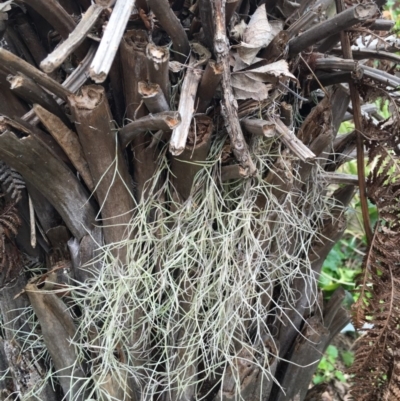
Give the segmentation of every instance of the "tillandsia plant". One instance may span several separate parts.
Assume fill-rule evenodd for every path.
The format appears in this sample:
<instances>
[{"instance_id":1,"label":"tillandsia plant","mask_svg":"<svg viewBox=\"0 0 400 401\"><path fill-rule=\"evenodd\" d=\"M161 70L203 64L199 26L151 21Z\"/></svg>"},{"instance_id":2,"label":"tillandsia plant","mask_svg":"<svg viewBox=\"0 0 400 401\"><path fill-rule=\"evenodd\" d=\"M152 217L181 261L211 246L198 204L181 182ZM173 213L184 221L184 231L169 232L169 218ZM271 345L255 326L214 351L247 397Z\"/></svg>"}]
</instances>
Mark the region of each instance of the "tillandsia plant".
<instances>
[{"instance_id":1,"label":"tillandsia plant","mask_svg":"<svg viewBox=\"0 0 400 401\"><path fill-rule=\"evenodd\" d=\"M346 229L345 212L358 185L366 235L370 248L356 318L358 325L371 316L374 327L362 341L356 361L363 384L353 391L365 398L396 393L396 250L394 241L398 192L398 114L394 112L389 121L379 122L373 114L376 99L386 99L397 111L400 80L396 74L398 40L389 33L394 23L381 18L382 2L329 1L167 0L33 0L0 2L0 283L0 400L63 400L190 401L194 400L299 401L315 399L319 389L308 389L319 361L335 335L351 320L343 304L345 291L340 287L325 301L317 285L324 260ZM368 219L367 194L382 213L374 232ZM371 160L379 156L376 169L366 181L364 171L364 148L367 143ZM358 176L336 172L341 165L357 156ZM343 120L353 120L354 131L337 135ZM371 351L371 334L383 352Z\"/></svg>"}]
</instances>

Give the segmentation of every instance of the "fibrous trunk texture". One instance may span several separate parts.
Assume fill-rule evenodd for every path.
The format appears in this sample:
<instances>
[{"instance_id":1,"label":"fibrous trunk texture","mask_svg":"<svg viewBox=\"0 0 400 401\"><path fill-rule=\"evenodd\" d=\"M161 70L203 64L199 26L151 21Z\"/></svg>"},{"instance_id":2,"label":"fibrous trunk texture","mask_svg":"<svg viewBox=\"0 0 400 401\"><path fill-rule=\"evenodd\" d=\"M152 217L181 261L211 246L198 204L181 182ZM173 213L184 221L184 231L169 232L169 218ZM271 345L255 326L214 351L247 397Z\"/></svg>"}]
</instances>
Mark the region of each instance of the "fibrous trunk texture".
<instances>
[{"instance_id":1,"label":"fibrous trunk texture","mask_svg":"<svg viewBox=\"0 0 400 401\"><path fill-rule=\"evenodd\" d=\"M359 285L361 295L354 307L354 323L365 331L355 357L353 395L357 401L396 400L400 393L398 365L399 221L399 78L395 72L399 40L389 32L394 23L381 18L382 2L332 1L168 0L32 0L0 3L0 359L0 399L18 400L219 401L310 401L315 399L310 384L319 361L335 335L351 320L343 302L347 294L340 288L325 300L318 284L325 258L346 231L346 211L358 187L368 250ZM386 99L392 115L384 121L374 101ZM347 161L357 158L357 175L337 170ZM368 200L377 206L379 215L375 229L370 225ZM354 131L341 135L342 121L354 121ZM368 150L372 173L366 174L364 153Z\"/></svg>"}]
</instances>

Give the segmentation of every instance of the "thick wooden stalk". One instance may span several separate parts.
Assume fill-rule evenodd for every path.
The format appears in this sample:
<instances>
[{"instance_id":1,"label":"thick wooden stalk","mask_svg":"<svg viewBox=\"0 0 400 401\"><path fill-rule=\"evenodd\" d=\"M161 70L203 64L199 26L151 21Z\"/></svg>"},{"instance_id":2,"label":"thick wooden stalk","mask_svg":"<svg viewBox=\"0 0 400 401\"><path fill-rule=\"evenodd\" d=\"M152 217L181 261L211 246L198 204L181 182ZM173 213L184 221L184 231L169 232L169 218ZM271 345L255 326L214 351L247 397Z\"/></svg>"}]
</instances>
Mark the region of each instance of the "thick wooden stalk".
<instances>
[{"instance_id":1,"label":"thick wooden stalk","mask_svg":"<svg viewBox=\"0 0 400 401\"><path fill-rule=\"evenodd\" d=\"M79 23L71 33L66 40L65 40L51 53L40 63L40 68L47 73L51 73L63 63L67 57L77 49L81 45L92 28L97 21L98 18L104 9L103 7L96 4L92 4L83 16Z\"/></svg>"},{"instance_id":2,"label":"thick wooden stalk","mask_svg":"<svg viewBox=\"0 0 400 401\"><path fill-rule=\"evenodd\" d=\"M127 109L126 117L133 121L139 119L147 114L147 110L143 103L142 98L139 92L139 82L147 80L148 76L148 67L149 61L146 55L146 49L149 43L148 33L143 30L133 30L126 33L120 47L121 51L121 59L123 71L123 77L125 97L125 101ZM135 189L136 200L139 202L146 197L148 192L145 189L151 181L157 168L157 164L158 152L154 149L150 148L151 136L146 133L147 129L139 133L132 136L126 141L122 139L123 147L132 140L133 162L133 178L136 184ZM121 133L121 139L125 135Z\"/></svg>"},{"instance_id":3,"label":"thick wooden stalk","mask_svg":"<svg viewBox=\"0 0 400 401\"><path fill-rule=\"evenodd\" d=\"M23 60L8 51L3 48L0 48L0 61L3 66L7 68L11 73L15 73L20 72L30 78L38 84L64 100L66 100L68 95L72 94L70 91L51 78L47 76L47 75Z\"/></svg>"},{"instance_id":4,"label":"thick wooden stalk","mask_svg":"<svg viewBox=\"0 0 400 401\"><path fill-rule=\"evenodd\" d=\"M97 83L104 82L107 77L122 38L132 10L135 0L117 0L97 51L90 68L90 77Z\"/></svg>"},{"instance_id":5,"label":"thick wooden stalk","mask_svg":"<svg viewBox=\"0 0 400 401\"><path fill-rule=\"evenodd\" d=\"M350 60L345 60L338 58L334 57L324 58L321 57L317 59L315 64L317 69L328 70L332 70L339 69L339 70L352 72L360 79L364 76L372 79L383 84L391 87L396 88L400 85L400 78L380 70L364 65L359 65L356 61Z\"/></svg>"},{"instance_id":6,"label":"thick wooden stalk","mask_svg":"<svg viewBox=\"0 0 400 401\"><path fill-rule=\"evenodd\" d=\"M148 76L151 83L158 84L161 88L167 101L169 101L170 95L169 68L169 63L170 53L168 48L164 47L156 46L152 43L149 43L146 48L146 55L148 59Z\"/></svg>"},{"instance_id":7,"label":"thick wooden stalk","mask_svg":"<svg viewBox=\"0 0 400 401\"><path fill-rule=\"evenodd\" d=\"M195 102L196 110L198 113L202 113L206 112L207 108L210 104L215 94L217 88L221 81L223 71L222 67L213 60L210 60L207 65L201 79L197 93L197 98Z\"/></svg>"},{"instance_id":8,"label":"thick wooden stalk","mask_svg":"<svg viewBox=\"0 0 400 401\"><path fill-rule=\"evenodd\" d=\"M34 111L42 123L62 148L80 175L91 192L94 190L94 184L83 150L76 133L72 131L66 126L63 123L60 119L39 105L35 104L34 107Z\"/></svg>"},{"instance_id":9,"label":"thick wooden stalk","mask_svg":"<svg viewBox=\"0 0 400 401\"><path fill-rule=\"evenodd\" d=\"M35 62L32 56L24 42L20 39L19 34L15 31L13 26L9 24L4 35L6 41L11 51L16 55L23 58L31 65L35 65Z\"/></svg>"},{"instance_id":10,"label":"thick wooden stalk","mask_svg":"<svg viewBox=\"0 0 400 401\"><path fill-rule=\"evenodd\" d=\"M37 34L30 23L28 19L25 15L21 13L16 17L17 27L18 31L23 41L30 51L31 54L35 61L37 66L39 66L41 61L48 55L40 40Z\"/></svg>"},{"instance_id":11,"label":"thick wooden stalk","mask_svg":"<svg viewBox=\"0 0 400 401\"><path fill-rule=\"evenodd\" d=\"M148 4L154 13L161 26L165 30L172 40L175 59L184 64L189 55L190 49L189 41L185 31L181 23L174 13L169 4L168 0L147 0Z\"/></svg>"},{"instance_id":12,"label":"thick wooden stalk","mask_svg":"<svg viewBox=\"0 0 400 401\"><path fill-rule=\"evenodd\" d=\"M36 103L40 105L58 117L66 124L70 126L71 124L69 120L64 112L58 103L53 98L31 79L20 73L14 75L9 75L6 79L10 82L11 88L16 94L28 103L32 105Z\"/></svg>"},{"instance_id":13,"label":"thick wooden stalk","mask_svg":"<svg viewBox=\"0 0 400 401\"><path fill-rule=\"evenodd\" d=\"M36 187L50 202L59 213L74 236L79 240L90 231L94 222L95 214L93 207L88 201L88 195L81 184L72 172L67 168L65 164L58 160L46 146L32 135L26 135L20 138L12 132L7 124L1 123L0 146L0 159L5 161L9 166L15 169L24 177L25 181L30 183Z\"/></svg>"},{"instance_id":14,"label":"thick wooden stalk","mask_svg":"<svg viewBox=\"0 0 400 401\"><path fill-rule=\"evenodd\" d=\"M394 54L389 52L375 50L371 50L366 48L367 49L356 50L352 51L352 56L354 60L363 60L367 59L380 60L387 60L396 63L400 64L400 57L398 54ZM331 52L333 54L341 55L343 50L339 49L332 49ZM378 70L380 71L376 73L380 73L382 71Z\"/></svg>"},{"instance_id":15,"label":"thick wooden stalk","mask_svg":"<svg viewBox=\"0 0 400 401\"><path fill-rule=\"evenodd\" d=\"M132 195L132 183L124 157L118 140L117 133L112 122L112 117L104 90L101 86L91 85L82 88L80 95L72 95L68 99L85 156L96 188L95 194L100 206L106 244L118 243L129 238L129 223L133 214L134 203ZM126 246L119 253L122 263L126 263Z\"/></svg>"},{"instance_id":16,"label":"thick wooden stalk","mask_svg":"<svg viewBox=\"0 0 400 401\"><path fill-rule=\"evenodd\" d=\"M191 192L194 179L196 175L200 170L207 157L211 142L211 136L213 129L212 119L204 115L199 115L194 117L190 128L186 145L184 150L179 156L173 157L171 161L172 183L181 200L186 201L189 197Z\"/></svg>"},{"instance_id":17,"label":"thick wooden stalk","mask_svg":"<svg viewBox=\"0 0 400 401\"><path fill-rule=\"evenodd\" d=\"M214 46L213 40L215 35L215 30L213 18L213 13L212 9L211 0L199 0L199 4L198 6L201 23L204 34L204 38L207 45L210 50L212 50Z\"/></svg>"},{"instance_id":18,"label":"thick wooden stalk","mask_svg":"<svg viewBox=\"0 0 400 401\"><path fill-rule=\"evenodd\" d=\"M225 16L225 2L221 0L215 0L212 4L212 8L215 25L214 50L217 57L217 62L221 65L223 70L222 77L223 98L221 106L221 112L223 116L226 128L229 134L234 155L246 172L246 175L250 177L256 174L257 170L251 156L240 126L238 115L238 106L233 94L231 84L229 59L229 52L228 43L226 35Z\"/></svg>"},{"instance_id":19,"label":"thick wooden stalk","mask_svg":"<svg viewBox=\"0 0 400 401\"><path fill-rule=\"evenodd\" d=\"M11 91L10 86L6 78L6 73L3 73L0 68L0 114L12 118L18 117L25 114L28 110L28 106L19 98Z\"/></svg>"},{"instance_id":20,"label":"thick wooden stalk","mask_svg":"<svg viewBox=\"0 0 400 401\"><path fill-rule=\"evenodd\" d=\"M78 361L78 355L71 341L75 336L76 329L68 308L56 294L45 291L41 291L35 284L28 284L25 289L35 313L39 321L44 341L58 375L58 379L60 383L67 400L86 401L89 395L88 390L82 387L82 381L86 376L84 371Z\"/></svg>"},{"instance_id":21,"label":"thick wooden stalk","mask_svg":"<svg viewBox=\"0 0 400 401\"><path fill-rule=\"evenodd\" d=\"M131 120L142 117L146 112L144 107L140 107L141 103L141 97L138 91L138 82L147 80L148 74L148 61L145 53L148 42L148 35L146 31L142 30L130 30L124 34L120 47L120 51L123 77L123 81L126 109L126 117Z\"/></svg>"},{"instance_id":22,"label":"thick wooden stalk","mask_svg":"<svg viewBox=\"0 0 400 401\"><path fill-rule=\"evenodd\" d=\"M170 111L171 112L164 112L156 114L152 114L141 118L132 122L123 127L119 132L120 141L122 146L125 147L133 140L139 136L147 131L156 131L160 130L164 131L168 131L177 127L181 122L181 117L179 113Z\"/></svg>"},{"instance_id":23,"label":"thick wooden stalk","mask_svg":"<svg viewBox=\"0 0 400 401\"><path fill-rule=\"evenodd\" d=\"M363 4L354 6L319 24L309 29L299 36L289 41L289 55L293 57L322 39L336 34L357 24L358 23L363 22L373 17L377 10L377 6L372 3L363 5Z\"/></svg>"},{"instance_id":24,"label":"thick wooden stalk","mask_svg":"<svg viewBox=\"0 0 400 401\"><path fill-rule=\"evenodd\" d=\"M125 114L126 109L125 104L123 81L121 78L122 74L122 69L120 51L118 51L115 57L109 73L110 83L111 83L112 103L113 101L112 109L114 117L118 125L121 126L123 125L123 121Z\"/></svg>"},{"instance_id":25,"label":"thick wooden stalk","mask_svg":"<svg viewBox=\"0 0 400 401\"><path fill-rule=\"evenodd\" d=\"M74 29L76 25L73 19L60 4L58 1L54 0L23 0L45 19L49 23L53 26L56 31L65 39L67 39L69 35Z\"/></svg>"},{"instance_id":26,"label":"thick wooden stalk","mask_svg":"<svg viewBox=\"0 0 400 401\"><path fill-rule=\"evenodd\" d=\"M194 68L194 59L191 58L181 89L181 94L179 102L178 111L180 113L182 121L180 125L176 128L174 130L172 134L169 146L170 152L175 156L179 155L184 151L189 132L190 127L195 109L195 97L201 77L201 70Z\"/></svg>"}]
</instances>

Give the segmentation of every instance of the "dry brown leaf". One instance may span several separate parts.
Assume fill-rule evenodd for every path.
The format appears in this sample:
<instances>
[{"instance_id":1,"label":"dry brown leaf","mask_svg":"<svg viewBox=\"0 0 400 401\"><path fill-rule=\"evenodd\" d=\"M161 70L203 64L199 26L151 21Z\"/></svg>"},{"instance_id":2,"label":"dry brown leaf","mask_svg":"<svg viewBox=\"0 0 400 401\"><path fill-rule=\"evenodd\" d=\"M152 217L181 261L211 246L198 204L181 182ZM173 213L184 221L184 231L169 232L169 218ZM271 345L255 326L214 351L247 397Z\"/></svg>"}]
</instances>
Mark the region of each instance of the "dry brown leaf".
<instances>
[{"instance_id":1,"label":"dry brown leaf","mask_svg":"<svg viewBox=\"0 0 400 401\"><path fill-rule=\"evenodd\" d=\"M260 49L267 46L274 38L274 33L268 21L266 12L265 3L258 8L252 16L248 25L243 34L243 40L240 45L234 46L237 50L241 58L246 64L250 65L253 61Z\"/></svg>"},{"instance_id":2,"label":"dry brown leaf","mask_svg":"<svg viewBox=\"0 0 400 401\"><path fill-rule=\"evenodd\" d=\"M249 77L245 74L233 74L231 77L231 82L236 100L243 99L253 99L259 101L261 101L267 98L269 90L272 89L272 85L266 85L255 80Z\"/></svg>"},{"instance_id":3,"label":"dry brown leaf","mask_svg":"<svg viewBox=\"0 0 400 401\"><path fill-rule=\"evenodd\" d=\"M280 80L289 79L297 82L296 78L291 72L290 74L288 63L284 60L279 60L279 61L255 68L249 70L245 72L246 75L256 81L263 82L276 83ZM238 71L237 74L241 74Z\"/></svg>"}]
</instances>

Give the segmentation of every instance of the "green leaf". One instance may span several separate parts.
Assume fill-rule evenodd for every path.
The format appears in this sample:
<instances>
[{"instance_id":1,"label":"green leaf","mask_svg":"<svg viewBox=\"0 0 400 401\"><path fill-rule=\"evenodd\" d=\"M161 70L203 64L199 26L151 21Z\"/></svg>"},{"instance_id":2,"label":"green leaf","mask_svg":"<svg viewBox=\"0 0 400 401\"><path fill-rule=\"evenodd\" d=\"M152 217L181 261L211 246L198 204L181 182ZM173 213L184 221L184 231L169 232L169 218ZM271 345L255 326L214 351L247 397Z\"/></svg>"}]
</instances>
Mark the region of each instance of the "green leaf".
<instances>
[{"instance_id":1,"label":"green leaf","mask_svg":"<svg viewBox=\"0 0 400 401\"><path fill-rule=\"evenodd\" d=\"M348 367L352 366L352 365L354 361L354 353L350 351L342 351L341 353L341 357L345 366Z\"/></svg>"},{"instance_id":2,"label":"green leaf","mask_svg":"<svg viewBox=\"0 0 400 401\"><path fill-rule=\"evenodd\" d=\"M346 378L344 374L341 371L337 370L335 372L335 377L342 382L346 382Z\"/></svg>"}]
</instances>

